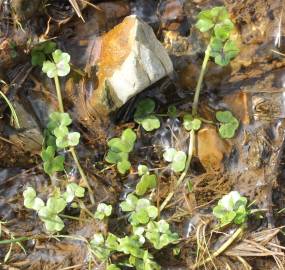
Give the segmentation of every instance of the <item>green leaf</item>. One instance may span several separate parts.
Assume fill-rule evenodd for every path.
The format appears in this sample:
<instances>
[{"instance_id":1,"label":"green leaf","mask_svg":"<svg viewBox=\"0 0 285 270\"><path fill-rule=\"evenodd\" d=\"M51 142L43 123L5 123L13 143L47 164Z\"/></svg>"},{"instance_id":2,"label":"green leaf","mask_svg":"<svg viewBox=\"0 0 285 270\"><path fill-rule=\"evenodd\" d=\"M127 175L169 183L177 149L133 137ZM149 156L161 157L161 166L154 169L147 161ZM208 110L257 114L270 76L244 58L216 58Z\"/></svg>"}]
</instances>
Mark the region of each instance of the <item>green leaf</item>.
<instances>
[{"instance_id":1,"label":"green leaf","mask_svg":"<svg viewBox=\"0 0 285 270\"><path fill-rule=\"evenodd\" d=\"M62 138L68 135L68 128L66 126L62 126L62 125L54 129L54 135L58 138Z\"/></svg>"},{"instance_id":2,"label":"green leaf","mask_svg":"<svg viewBox=\"0 0 285 270\"><path fill-rule=\"evenodd\" d=\"M149 175L145 174L145 176L144 174L139 182L136 186L136 194L140 196L145 194L145 193L148 189L152 189L156 187L157 184L156 179L156 175Z\"/></svg>"},{"instance_id":3,"label":"green leaf","mask_svg":"<svg viewBox=\"0 0 285 270\"><path fill-rule=\"evenodd\" d=\"M43 206L44 208L44 204L43 200L37 197L36 198L36 193L34 189L32 187L28 187L23 193L24 201L24 206L29 209L34 209L32 210L39 211Z\"/></svg>"},{"instance_id":4,"label":"green leaf","mask_svg":"<svg viewBox=\"0 0 285 270\"><path fill-rule=\"evenodd\" d=\"M64 194L64 199L65 199L67 203L69 203L73 201L74 197L83 198L85 193L85 189L82 187L81 187L76 183L69 183L66 187L66 192Z\"/></svg>"},{"instance_id":5,"label":"green leaf","mask_svg":"<svg viewBox=\"0 0 285 270\"><path fill-rule=\"evenodd\" d=\"M233 116L231 112L227 111L219 111L216 113L216 117L218 121L222 123L219 129L219 133L221 137L227 139L232 138L235 134L235 133L239 126L239 123L237 119Z\"/></svg>"},{"instance_id":6,"label":"green leaf","mask_svg":"<svg viewBox=\"0 0 285 270\"><path fill-rule=\"evenodd\" d=\"M217 24L214 28L214 30L216 38L220 39L220 40L224 41L229 38L230 34L234 27L233 23L228 18L221 23Z\"/></svg>"},{"instance_id":7,"label":"green leaf","mask_svg":"<svg viewBox=\"0 0 285 270\"><path fill-rule=\"evenodd\" d=\"M64 163L65 159L64 156L59 155L49 160L45 161L44 164L44 171L51 176L52 175L56 172L63 171L64 171Z\"/></svg>"},{"instance_id":8,"label":"green leaf","mask_svg":"<svg viewBox=\"0 0 285 270\"><path fill-rule=\"evenodd\" d=\"M185 153L182 151L178 151L174 156L171 166L171 169L175 172L180 172L184 170L186 162L187 157Z\"/></svg>"},{"instance_id":9,"label":"green leaf","mask_svg":"<svg viewBox=\"0 0 285 270\"><path fill-rule=\"evenodd\" d=\"M148 174L149 172L149 170L147 166L145 165L139 165L138 168L138 175L141 176L145 174Z\"/></svg>"},{"instance_id":10,"label":"green leaf","mask_svg":"<svg viewBox=\"0 0 285 270\"><path fill-rule=\"evenodd\" d=\"M31 53L32 59L31 57L31 62L33 66L41 66L42 68L43 63L46 59L46 57L44 53L40 51L33 51L33 49Z\"/></svg>"},{"instance_id":11,"label":"green leaf","mask_svg":"<svg viewBox=\"0 0 285 270\"><path fill-rule=\"evenodd\" d=\"M49 115L50 120L47 126L49 130L53 132L57 127L63 126L67 127L68 126L72 123L72 119L71 119L69 114L68 113L54 112Z\"/></svg>"},{"instance_id":12,"label":"green leaf","mask_svg":"<svg viewBox=\"0 0 285 270\"><path fill-rule=\"evenodd\" d=\"M133 147L133 143L130 143L119 138L112 138L112 139L108 141L108 145L111 151L119 153L121 152L128 153L132 151Z\"/></svg>"},{"instance_id":13,"label":"green leaf","mask_svg":"<svg viewBox=\"0 0 285 270\"><path fill-rule=\"evenodd\" d=\"M170 105L168 108L168 109L167 113L170 118L176 118L178 116L176 107L174 105Z\"/></svg>"},{"instance_id":14,"label":"green leaf","mask_svg":"<svg viewBox=\"0 0 285 270\"><path fill-rule=\"evenodd\" d=\"M51 146L46 147L48 148L42 150L41 155L42 160L45 161L49 161L53 159L55 155L55 148Z\"/></svg>"},{"instance_id":15,"label":"green leaf","mask_svg":"<svg viewBox=\"0 0 285 270\"><path fill-rule=\"evenodd\" d=\"M196 131L200 129L202 123L200 119L196 118L193 118L192 115L188 114L186 114L185 116L184 114L183 120L183 124L185 129L189 131L191 130L195 130Z\"/></svg>"},{"instance_id":16,"label":"green leaf","mask_svg":"<svg viewBox=\"0 0 285 270\"><path fill-rule=\"evenodd\" d=\"M135 195L131 194L129 194L124 202L121 203L120 206L122 210L122 211L127 212L134 211L136 207L138 200L138 199Z\"/></svg>"},{"instance_id":17,"label":"green leaf","mask_svg":"<svg viewBox=\"0 0 285 270\"><path fill-rule=\"evenodd\" d=\"M148 206L146 209L146 210L148 214L149 218L154 219L158 216L158 211L157 207L150 205L152 206Z\"/></svg>"},{"instance_id":18,"label":"green leaf","mask_svg":"<svg viewBox=\"0 0 285 270\"><path fill-rule=\"evenodd\" d=\"M231 122L234 117L230 111L219 111L217 112L216 113L216 118L219 122L223 123L227 123Z\"/></svg>"},{"instance_id":19,"label":"green leaf","mask_svg":"<svg viewBox=\"0 0 285 270\"><path fill-rule=\"evenodd\" d=\"M212 55L215 59L215 63L221 66L225 66L229 64L231 60L237 56L239 52L239 50L235 42L231 40L227 40L225 44L223 44L222 40L216 38L216 39L213 40L211 47L211 57Z\"/></svg>"},{"instance_id":20,"label":"green leaf","mask_svg":"<svg viewBox=\"0 0 285 270\"><path fill-rule=\"evenodd\" d=\"M43 43L42 42L43 48L43 52L46 54L51 54L56 48L56 43L52 41L47 41Z\"/></svg>"},{"instance_id":21,"label":"green leaf","mask_svg":"<svg viewBox=\"0 0 285 270\"><path fill-rule=\"evenodd\" d=\"M53 62L49 61L44 61L43 64L42 71L47 74L48 77L51 78L55 78L53 77L57 76L57 68L55 64Z\"/></svg>"},{"instance_id":22,"label":"green leaf","mask_svg":"<svg viewBox=\"0 0 285 270\"><path fill-rule=\"evenodd\" d=\"M132 129L128 128L124 130L121 137L122 141L129 143L131 145L133 145L135 142L137 138L136 134ZM130 152L132 149L129 151Z\"/></svg>"},{"instance_id":23,"label":"green leaf","mask_svg":"<svg viewBox=\"0 0 285 270\"><path fill-rule=\"evenodd\" d=\"M117 164L117 168L119 172L119 173L124 174L131 168L131 163L127 160L121 160L123 161L119 161Z\"/></svg>"},{"instance_id":24,"label":"green leaf","mask_svg":"<svg viewBox=\"0 0 285 270\"><path fill-rule=\"evenodd\" d=\"M100 203L97 207L97 209L95 213L95 218L100 219L98 220L102 220L106 217L109 217L111 215L112 211L112 206L110 205L108 205L104 203Z\"/></svg>"},{"instance_id":25,"label":"green leaf","mask_svg":"<svg viewBox=\"0 0 285 270\"><path fill-rule=\"evenodd\" d=\"M106 247L111 250L117 250L118 248L118 237L111 233L108 233L108 236L105 242L106 242Z\"/></svg>"},{"instance_id":26,"label":"green leaf","mask_svg":"<svg viewBox=\"0 0 285 270\"><path fill-rule=\"evenodd\" d=\"M135 113L134 118L140 118L146 115L153 113L155 108L155 103L152 99L148 98L145 99L140 101L137 105Z\"/></svg>"},{"instance_id":27,"label":"green leaf","mask_svg":"<svg viewBox=\"0 0 285 270\"><path fill-rule=\"evenodd\" d=\"M177 152L174 148L167 148L163 155L164 160L170 162L172 162L174 158L174 157Z\"/></svg>"},{"instance_id":28,"label":"green leaf","mask_svg":"<svg viewBox=\"0 0 285 270\"><path fill-rule=\"evenodd\" d=\"M105 159L108 163L115 164L124 160L128 160L128 153L120 152L119 153L109 150L106 157L105 158Z\"/></svg>"},{"instance_id":29,"label":"green leaf","mask_svg":"<svg viewBox=\"0 0 285 270\"><path fill-rule=\"evenodd\" d=\"M155 102L151 99L147 98L139 102L136 109L134 116L134 120L139 124L141 124L143 128L147 131L152 131L160 127L160 122L158 118L153 114L155 107Z\"/></svg>"},{"instance_id":30,"label":"green leaf","mask_svg":"<svg viewBox=\"0 0 285 270\"><path fill-rule=\"evenodd\" d=\"M58 198L54 197L50 197L47 202L46 208L52 213L57 214L63 211L65 208L67 204L65 200L64 199L60 197Z\"/></svg>"},{"instance_id":31,"label":"green leaf","mask_svg":"<svg viewBox=\"0 0 285 270\"><path fill-rule=\"evenodd\" d=\"M76 132L69 132L67 137L68 143L69 146L72 147L77 146L79 143L80 137L80 133Z\"/></svg>"},{"instance_id":32,"label":"green leaf","mask_svg":"<svg viewBox=\"0 0 285 270\"><path fill-rule=\"evenodd\" d=\"M140 119L141 124L144 129L144 130L148 131L152 131L159 128L160 126L160 120L154 115L149 115L145 117L141 120Z\"/></svg>"},{"instance_id":33,"label":"green leaf","mask_svg":"<svg viewBox=\"0 0 285 270\"><path fill-rule=\"evenodd\" d=\"M124 238L118 239L119 243L119 246L118 251L120 251L124 253L125 254L129 254L134 256L135 257L139 258L143 258L144 252L141 248L141 244L136 236L130 236L132 237L126 236Z\"/></svg>"}]
</instances>

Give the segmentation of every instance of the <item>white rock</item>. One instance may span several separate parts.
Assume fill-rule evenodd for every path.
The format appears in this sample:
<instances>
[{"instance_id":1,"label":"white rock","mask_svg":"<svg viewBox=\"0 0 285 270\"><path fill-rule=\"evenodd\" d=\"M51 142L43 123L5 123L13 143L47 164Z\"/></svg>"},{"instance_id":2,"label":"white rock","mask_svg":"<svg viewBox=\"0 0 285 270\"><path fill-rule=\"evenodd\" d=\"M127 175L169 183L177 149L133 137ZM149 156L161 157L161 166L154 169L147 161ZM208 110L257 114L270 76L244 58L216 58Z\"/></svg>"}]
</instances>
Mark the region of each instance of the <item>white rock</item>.
<instances>
[{"instance_id":1,"label":"white rock","mask_svg":"<svg viewBox=\"0 0 285 270\"><path fill-rule=\"evenodd\" d=\"M96 111L108 113L118 108L124 104L132 97L167 75L173 71L173 65L165 49L156 37L151 27L133 15L125 18L122 23L118 25L110 31L102 38L101 49L98 65L99 69L97 74L99 81L98 88L94 91L94 95L91 97L90 104Z\"/></svg>"}]
</instances>

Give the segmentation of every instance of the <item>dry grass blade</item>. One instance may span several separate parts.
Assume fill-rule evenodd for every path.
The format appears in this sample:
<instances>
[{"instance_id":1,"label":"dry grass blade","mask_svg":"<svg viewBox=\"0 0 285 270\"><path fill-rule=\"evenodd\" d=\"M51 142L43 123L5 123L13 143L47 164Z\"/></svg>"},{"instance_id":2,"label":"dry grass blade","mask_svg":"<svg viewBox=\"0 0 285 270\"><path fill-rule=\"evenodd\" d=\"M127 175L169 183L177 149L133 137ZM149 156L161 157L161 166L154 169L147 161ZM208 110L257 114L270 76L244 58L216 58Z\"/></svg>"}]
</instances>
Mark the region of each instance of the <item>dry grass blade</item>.
<instances>
[{"instance_id":1,"label":"dry grass blade","mask_svg":"<svg viewBox=\"0 0 285 270\"><path fill-rule=\"evenodd\" d=\"M284 269L284 254L282 251L283 247L276 244L276 236L280 230L280 228L276 228L274 229L269 229L265 230L255 233L251 234L248 239L244 239L239 243L234 246L230 247L224 254L228 256L234 256L238 258L247 257L266 257L270 256L273 257L279 269Z\"/></svg>"},{"instance_id":2,"label":"dry grass blade","mask_svg":"<svg viewBox=\"0 0 285 270\"><path fill-rule=\"evenodd\" d=\"M69 0L70 3L77 14L79 18L81 18L84 23L85 21L82 15L81 11L77 2L77 0Z\"/></svg>"}]
</instances>

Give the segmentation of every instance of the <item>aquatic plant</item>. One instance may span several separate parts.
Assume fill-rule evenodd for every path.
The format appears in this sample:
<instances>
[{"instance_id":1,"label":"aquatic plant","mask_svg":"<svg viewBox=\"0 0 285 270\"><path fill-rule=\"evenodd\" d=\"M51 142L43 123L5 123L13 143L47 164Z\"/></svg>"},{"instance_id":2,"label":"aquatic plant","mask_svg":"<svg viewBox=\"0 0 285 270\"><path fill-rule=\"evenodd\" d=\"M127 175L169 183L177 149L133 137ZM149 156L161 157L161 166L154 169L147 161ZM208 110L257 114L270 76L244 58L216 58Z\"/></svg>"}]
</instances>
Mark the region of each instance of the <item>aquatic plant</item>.
<instances>
[{"instance_id":1,"label":"aquatic plant","mask_svg":"<svg viewBox=\"0 0 285 270\"><path fill-rule=\"evenodd\" d=\"M59 232L64 228L64 224L59 214L64 210L68 203L70 203L76 198L83 198L85 192L84 188L80 187L75 183L69 183L66 187L66 191L61 194L59 189L55 189L45 204L43 200L37 196L36 191L31 187L27 187L23 193L24 201L24 206L29 209L31 209L37 212L40 219L44 222L46 230L50 233Z\"/></svg>"},{"instance_id":2,"label":"aquatic plant","mask_svg":"<svg viewBox=\"0 0 285 270\"><path fill-rule=\"evenodd\" d=\"M135 141L136 141L136 135L134 131L132 129L128 128L123 131L121 137L119 138L112 138L112 139L108 141L109 150L105 158L107 162L112 164L116 164L117 166L118 171L122 174L124 174L131 168L131 164L128 159L129 157L129 153L133 150Z\"/></svg>"},{"instance_id":3,"label":"aquatic plant","mask_svg":"<svg viewBox=\"0 0 285 270\"><path fill-rule=\"evenodd\" d=\"M241 196L238 191L231 191L231 192L225 195L219 200L217 205L213 209L213 213L215 217L219 219L221 226L232 223L239 225L243 224L246 220L250 212L247 209L247 201L246 197Z\"/></svg>"}]
</instances>

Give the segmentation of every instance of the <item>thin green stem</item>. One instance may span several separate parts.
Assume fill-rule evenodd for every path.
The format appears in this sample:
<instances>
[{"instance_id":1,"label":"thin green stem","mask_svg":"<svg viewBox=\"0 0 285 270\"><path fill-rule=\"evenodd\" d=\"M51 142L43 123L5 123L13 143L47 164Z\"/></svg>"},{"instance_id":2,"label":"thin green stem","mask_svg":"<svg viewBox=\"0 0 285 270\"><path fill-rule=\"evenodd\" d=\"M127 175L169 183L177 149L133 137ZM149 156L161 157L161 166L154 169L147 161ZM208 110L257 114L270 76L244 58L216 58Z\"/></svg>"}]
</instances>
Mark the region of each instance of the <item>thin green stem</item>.
<instances>
[{"instance_id":1,"label":"thin green stem","mask_svg":"<svg viewBox=\"0 0 285 270\"><path fill-rule=\"evenodd\" d=\"M94 205L95 203L94 199L93 192L89 184L86 176L83 169L82 168L78 159L75 149L72 147L71 146L70 151L75 162L77 166L82 179L83 179L84 183L86 186L88 190L90 198L91 203ZM57 97L59 105L59 108L60 112L64 113L63 101L62 99L61 90L59 82L58 76L55 76L54 78L56 89Z\"/></svg>"},{"instance_id":2,"label":"thin green stem","mask_svg":"<svg viewBox=\"0 0 285 270\"><path fill-rule=\"evenodd\" d=\"M194 150L195 134L194 130L191 130L190 133L189 144L188 151L188 155L184 170L180 176L172 192L171 191L163 202L160 207L160 212L165 208L168 203L172 198L176 190L180 185L186 176L189 169L193 154Z\"/></svg>"},{"instance_id":3,"label":"thin green stem","mask_svg":"<svg viewBox=\"0 0 285 270\"><path fill-rule=\"evenodd\" d=\"M9 108L11 112L12 118L14 119L16 128L20 128L20 126L18 118L15 110L13 106L9 100L6 96L1 90L0 93L0 94L5 101Z\"/></svg>"},{"instance_id":4,"label":"thin green stem","mask_svg":"<svg viewBox=\"0 0 285 270\"><path fill-rule=\"evenodd\" d=\"M205 54L201 69L198 81L196 86L194 98L192 109L192 113L194 117L197 114L199 98L201 90L201 88L204 77L206 70L207 64L209 60L210 56L212 40L212 38L209 43L205 52Z\"/></svg>"},{"instance_id":5,"label":"thin green stem","mask_svg":"<svg viewBox=\"0 0 285 270\"><path fill-rule=\"evenodd\" d=\"M64 113L63 100L62 98L60 85L58 76L55 76L54 78L56 89L57 97L59 105L59 111L63 113Z\"/></svg>"},{"instance_id":6,"label":"thin green stem","mask_svg":"<svg viewBox=\"0 0 285 270\"><path fill-rule=\"evenodd\" d=\"M86 176L83 169L82 168L79 161L76 153L74 148L72 147L71 146L70 151L75 162L81 176L83 181L87 188L89 193L91 203L94 205L95 204L94 195L93 197L93 192L89 184Z\"/></svg>"},{"instance_id":7,"label":"thin green stem","mask_svg":"<svg viewBox=\"0 0 285 270\"><path fill-rule=\"evenodd\" d=\"M26 241L31 239L33 238L29 237L23 236L24 237L14 238L9 239L5 240L1 240L0 242L0 246L2 244L9 244L19 242Z\"/></svg>"}]
</instances>

